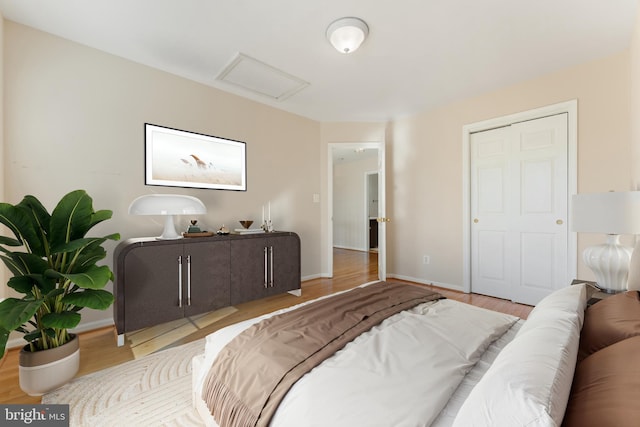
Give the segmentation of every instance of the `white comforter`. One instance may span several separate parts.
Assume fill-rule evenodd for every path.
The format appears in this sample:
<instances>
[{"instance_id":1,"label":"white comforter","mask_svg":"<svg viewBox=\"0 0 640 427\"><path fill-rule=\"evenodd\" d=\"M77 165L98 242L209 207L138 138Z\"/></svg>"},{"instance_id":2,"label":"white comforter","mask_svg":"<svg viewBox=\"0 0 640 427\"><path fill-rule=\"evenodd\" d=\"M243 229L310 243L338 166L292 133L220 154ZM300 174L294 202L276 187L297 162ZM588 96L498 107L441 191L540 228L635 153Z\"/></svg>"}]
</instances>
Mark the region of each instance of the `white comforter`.
<instances>
[{"instance_id":1,"label":"white comforter","mask_svg":"<svg viewBox=\"0 0 640 427\"><path fill-rule=\"evenodd\" d=\"M274 416L271 425L296 427L309 426L382 426L429 426L442 410L462 379L492 342L504 334L519 318L483 309L451 300L441 300L424 304L391 317L359 337L300 379L286 395ZM266 315L225 328L207 337L204 357L196 364L200 367L194 374L194 398L198 400L204 379L219 350L236 335L254 323L271 315ZM210 417L204 420L210 425L216 425Z\"/></svg>"}]
</instances>

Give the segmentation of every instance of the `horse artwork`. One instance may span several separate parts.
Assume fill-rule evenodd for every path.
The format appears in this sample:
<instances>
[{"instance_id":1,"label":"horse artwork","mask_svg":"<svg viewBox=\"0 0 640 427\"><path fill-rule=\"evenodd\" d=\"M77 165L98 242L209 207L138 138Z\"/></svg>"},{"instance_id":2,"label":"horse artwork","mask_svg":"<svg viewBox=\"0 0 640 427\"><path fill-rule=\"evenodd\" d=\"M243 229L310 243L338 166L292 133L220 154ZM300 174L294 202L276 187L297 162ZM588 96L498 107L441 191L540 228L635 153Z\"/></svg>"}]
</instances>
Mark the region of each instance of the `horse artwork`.
<instances>
[{"instance_id":1,"label":"horse artwork","mask_svg":"<svg viewBox=\"0 0 640 427\"><path fill-rule=\"evenodd\" d=\"M145 151L146 155L145 170L145 184L150 185L236 190L246 191L246 144L243 142L148 124L145 124Z\"/></svg>"}]
</instances>

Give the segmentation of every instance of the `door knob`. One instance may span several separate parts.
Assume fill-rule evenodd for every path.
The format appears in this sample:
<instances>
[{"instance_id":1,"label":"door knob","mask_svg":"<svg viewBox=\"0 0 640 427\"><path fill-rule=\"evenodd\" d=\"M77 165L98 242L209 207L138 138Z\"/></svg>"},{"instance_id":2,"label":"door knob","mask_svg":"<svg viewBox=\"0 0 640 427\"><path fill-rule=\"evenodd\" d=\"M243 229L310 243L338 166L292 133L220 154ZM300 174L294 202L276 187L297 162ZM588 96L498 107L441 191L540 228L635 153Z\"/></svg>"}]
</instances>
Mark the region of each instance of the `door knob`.
<instances>
[{"instance_id":1,"label":"door knob","mask_svg":"<svg viewBox=\"0 0 640 427\"><path fill-rule=\"evenodd\" d=\"M563 224L563 220L562 219L558 219L557 221L556 219L556 223L557 225L561 225Z\"/></svg>"},{"instance_id":2,"label":"door knob","mask_svg":"<svg viewBox=\"0 0 640 427\"><path fill-rule=\"evenodd\" d=\"M473 221L474 223L478 223L479 221L479 219L478 218L474 218Z\"/></svg>"}]
</instances>

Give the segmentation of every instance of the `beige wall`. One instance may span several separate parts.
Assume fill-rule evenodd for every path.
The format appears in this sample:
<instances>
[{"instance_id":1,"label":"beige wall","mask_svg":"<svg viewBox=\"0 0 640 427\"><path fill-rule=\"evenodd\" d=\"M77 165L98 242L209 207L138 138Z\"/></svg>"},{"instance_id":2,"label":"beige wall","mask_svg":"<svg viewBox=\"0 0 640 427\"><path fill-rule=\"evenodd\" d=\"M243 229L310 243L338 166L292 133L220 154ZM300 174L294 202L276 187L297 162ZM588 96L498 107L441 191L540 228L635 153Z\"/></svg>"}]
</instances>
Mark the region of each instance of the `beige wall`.
<instances>
[{"instance_id":1,"label":"beige wall","mask_svg":"<svg viewBox=\"0 0 640 427\"><path fill-rule=\"evenodd\" d=\"M630 74L631 94L630 98L631 136L632 179L631 189L640 190L640 11L639 9L636 19L634 30L630 44Z\"/></svg>"},{"instance_id":2,"label":"beige wall","mask_svg":"<svg viewBox=\"0 0 640 427\"><path fill-rule=\"evenodd\" d=\"M115 212L112 220L96 228L95 233L121 232L123 238L158 235L163 227L160 217L139 217L127 215L128 206L135 197L149 193L182 193L199 197L209 209L199 220L207 229L214 230L225 224L231 228L239 227L238 219L251 219L260 222L261 207L270 201L275 229L296 231L302 240L302 276L311 276L320 271L320 204L313 203L313 195L321 192L319 167L321 126L316 122L257 103L11 22L5 21L5 142L6 158L4 164L6 179L4 186L7 202L16 203L26 194L35 194L50 209L64 193L77 188L85 188L93 198L96 209L111 209ZM144 153L143 126L146 122L244 141L247 145L248 192L241 192L151 187L144 186ZM83 323L104 321L112 316L109 312L89 312L83 316ZM180 218L180 228L185 230L190 218ZM110 264L114 244L109 247L109 258L105 261Z\"/></svg>"},{"instance_id":3,"label":"beige wall","mask_svg":"<svg viewBox=\"0 0 640 427\"><path fill-rule=\"evenodd\" d=\"M388 191L387 206L388 213L394 220L389 224L387 240L389 254L388 263L389 274L421 281L429 281L452 287L462 287L462 248L462 129L464 125L573 99L578 99L578 192L628 190L631 167L630 155L629 73L629 53L625 52L617 55L561 71L481 96L465 100L394 122L390 128L390 136L387 140ZM579 261L578 276L587 280L592 274ZM422 255L430 255L430 265L422 265ZM587 240L579 238L578 247L581 254Z\"/></svg>"}]
</instances>

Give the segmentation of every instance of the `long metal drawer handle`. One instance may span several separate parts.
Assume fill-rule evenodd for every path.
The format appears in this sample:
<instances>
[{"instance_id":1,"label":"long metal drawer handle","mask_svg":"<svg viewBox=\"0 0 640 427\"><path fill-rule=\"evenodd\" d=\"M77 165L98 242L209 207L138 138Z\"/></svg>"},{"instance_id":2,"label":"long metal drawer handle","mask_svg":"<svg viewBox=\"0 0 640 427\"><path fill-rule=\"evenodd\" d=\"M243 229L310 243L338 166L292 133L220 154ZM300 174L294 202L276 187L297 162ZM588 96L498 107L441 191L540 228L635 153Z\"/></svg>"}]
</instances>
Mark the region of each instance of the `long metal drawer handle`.
<instances>
[{"instance_id":1,"label":"long metal drawer handle","mask_svg":"<svg viewBox=\"0 0 640 427\"><path fill-rule=\"evenodd\" d=\"M187 257L187 305L190 306L191 304L191 257L189 254Z\"/></svg>"},{"instance_id":2,"label":"long metal drawer handle","mask_svg":"<svg viewBox=\"0 0 640 427\"><path fill-rule=\"evenodd\" d=\"M265 289L268 288L268 261L267 248L266 245L263 249L264 255L264 282L263 284Z\"/></svg>"},{"instance_id":3,"label":"long metal drawer handle","mask_svg":"<svg viewBox=\"0 0 640 427\"><path fill-rule=\"evenodd\" d=\"M269 250L270 254L270 287L273 287L274 285L274 281L273 262L273 246L270 246Z\"/></svg>"},{"instance_id":4,"label":"long metal drawer handle","mask_svg":"<svg viewBox=\"0 0 640 427\"><path fill-rule=\"evenodd\" d=\"M182 256L178 256L177 260L178 262L178 271L179 297L178 299L179 303L179 307L182 307L182 289L183 285L182 280Z\"/></svg>"}]
</instances>

